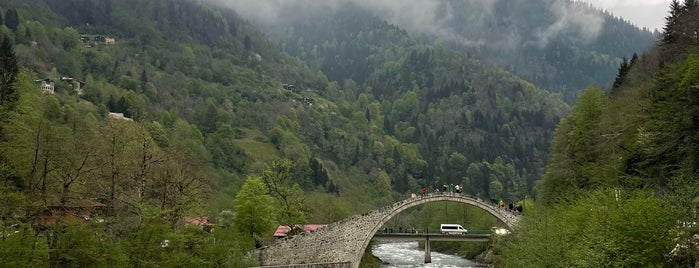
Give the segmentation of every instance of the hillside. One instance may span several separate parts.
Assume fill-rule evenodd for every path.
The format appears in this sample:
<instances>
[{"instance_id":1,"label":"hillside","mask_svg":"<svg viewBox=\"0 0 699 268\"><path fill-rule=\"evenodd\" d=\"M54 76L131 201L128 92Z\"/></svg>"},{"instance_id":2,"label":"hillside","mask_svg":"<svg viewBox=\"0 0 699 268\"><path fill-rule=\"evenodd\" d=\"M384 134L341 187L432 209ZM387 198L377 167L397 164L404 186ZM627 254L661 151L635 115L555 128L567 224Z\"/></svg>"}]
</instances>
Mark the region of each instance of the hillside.
<instances>
[{"instance_id":1,"label":"hillside","mask_svg":"<svg viewBox=\"0 0 699 268\"><path fill-rule=\"evenodd\" d=\"M470 193L484 197L502 195L510 199L520 199L530 191L540 174L548 148L548 141L553 127L567 108L558 98L503 70L489 65L462 53L437 45L433 46L421 43L399 27L389 24L360 6L348 2L328 10L287 6L288 13L300 15L284 18L282 28L268 27L270 35L281 41L285 51L305 59L311 67L323 71L329 78L350 86L355 95L380 102L384 117L367 117L373 124L402 141L420 145L420 154L427 164L423 170L406 170L400 166L384 168L393 179L394 188L403 191L416 188L426 180L428 186L438 186L444 183L464 184ZM495 189L491 195L491 184ZM365 150L366 145L357 149Z\"/></svg>"},{"instance_id":2,"label":"hillside","mask_svg":"<svg viewBox=\"0 0 699 268\"><path fill-rule=\"evenodd\" d=\"M562 120L557 129L550 160L539 186L537 205L521 224L518 235L507 239L498 246L499 256L493 259L504 267L521 267L523 263L536 266L634 266L691 267L697 264L696 236L698 232L696 210L698 200L699 141L698 136L699 117L699 39L696 34L699 29L699 2L691 1L672 1L671 7L660 43L650 51L632 59L617 75L618 85L607 92L591 85L582 93L571 113ZM522 252L538 252L536 257Z\"/></svg>"},{"instance_id":3,"label":"hillside","mask_svg":"<svg viewBox=\"0 0 699 268\"><path fill-rule=\"evenodd\" d=\"M633 53L642 53L651 47L656 40L648 29L640 29L621 19L581 1L557 0L513 1L441 1L431 0L400 4L388 1L381 2L349 1L310 4L302 1L285 1L276 6L265 2L235 1L228 4L246 11L254 7L265 11L245 14L250 18L269 29L273 37L281 42L286 52L304 59L313 68L322 70L331 80L351 79L362 85L371 75L363 65L375 70L377 63L372 50L365 46L366 39L377 39L368 41L396 42L395 35L378 35L367 29L386 21L406 31L414 38L411 42L421 42L427 44L439 44L484 62L498 66L543 89L562 94L566 102L572 103L583 89L589 85L594 84L604 87L610 87L622 58L630 58Z\"/></svg>"},{"instance_id":4,"label":"hillside","mask_svg":"<svg viewBox=\"0 0 699 268\"><path fill-rule=\"evenodd\" d=\"M280 44L240 17L235 11L192 0L68 0L64 1L0 0L4 76L0 108L0 191L2 231L27 233L0 246L19 266L36 265L71 266L146 266L150 264L201 266L254 266L254 261L243 257L244 252L263 244L276 224L328 223L402 199L423 186L462 184L466 193L483 198L521 199L530 194L542 171L555 125L569 107L557 96L499 68L442 45L423 44L406 31L355 7L326 22L355 27L334 31L336 42L308 39L324 56L341 55L319 69L316 62L287 54ZM37 244L30 258L9 249ZM348 62L349 55L371 57L369 62ZM71 244L85 244L84 251L72 251ZM205 217L209 223L187 229ZM204 231L219 225L223 231L214 233Z\"/></svg>"}]
</instances>

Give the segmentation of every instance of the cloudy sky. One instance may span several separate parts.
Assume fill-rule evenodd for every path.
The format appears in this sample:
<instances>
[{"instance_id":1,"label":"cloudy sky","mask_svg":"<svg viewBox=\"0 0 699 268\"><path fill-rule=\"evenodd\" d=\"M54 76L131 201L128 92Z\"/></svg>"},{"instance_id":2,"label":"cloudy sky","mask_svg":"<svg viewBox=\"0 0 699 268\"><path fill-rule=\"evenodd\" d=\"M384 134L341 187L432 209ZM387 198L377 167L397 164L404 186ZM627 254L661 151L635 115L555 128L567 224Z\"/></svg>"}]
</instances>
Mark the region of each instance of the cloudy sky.
<instances>
[{"instance_id":1,"label":"cloudy sky","mask_svg":"<svg viewBox=\"0 0 699 268\"><path fill-rule=\"evenodd\" d=\"M655 29L662 30L664 23L664 19L668 13L671 0L581 0L583 1L591 3L595 6L607 10L616 16L621 17L640 27L645 27L652 31Z\"/></svg>"}]
</instances>

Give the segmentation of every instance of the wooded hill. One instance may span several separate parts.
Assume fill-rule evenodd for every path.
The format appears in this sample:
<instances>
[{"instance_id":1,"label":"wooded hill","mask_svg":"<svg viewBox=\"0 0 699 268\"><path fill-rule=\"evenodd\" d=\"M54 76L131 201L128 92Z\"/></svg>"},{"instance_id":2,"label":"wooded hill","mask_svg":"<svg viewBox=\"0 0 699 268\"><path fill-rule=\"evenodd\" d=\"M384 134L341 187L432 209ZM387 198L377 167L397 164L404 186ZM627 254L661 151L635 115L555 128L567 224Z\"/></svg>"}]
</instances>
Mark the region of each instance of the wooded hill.
<instances>
[{"instance_id":1,"label":"wooded hill","mask_svg":"<svg viewBox=\"0 0 699 268\"><path fill-rule=\"evenodd\" d=\"M447 183L462 184L466 193L485 198L521 199L530 194L542 171L555 125L569 110L561 98L507 72L444 46L421 43L405 31L354 7L331 21L358 28L335 31L344 35L336 45L328 41L326 53L334 53L336 61L319 68L318 63L291 56L276 42L231 10L189 0L69 0L63 1L5 0L1 1L4 75L3 90L0 132L1 218L4 233L21 232L2 247L17 265L94 266L188 265L193 266L254 266L243 254L268 239L271 229L278 224L328 223L407 197L422 186L435 187ZM213 234L181 227L193 216L207 216L225 231ZM367 62L346 62L355 50L373 57ZM54 81L54 94L42 93L39 82ZM79 217L93 224L79 225L66 218ZM118 112L134 121L110 119ZM87 245L82 252L71 247L77 243ZM50 233L51 239L32 235Z\"/></svg>"},{"instance_id":2,"label":"wooded hill","mask_svg":"<svg viewBox=\"0 0 699 268\"><path fill-rule=\"evenodd\" d=\"M300 1L285 1L276 7L279 13L276 18L258 18L274 39L280 40L286 52L303 58L312 68L322 70L332 80L341 81L349 78L362 85L371 80L372 70L382 69L381 62L387 59L380 53L375 53L377 48L399 40L393 35L381 35L375 28L387 20L416 37L412 41L445 46L478 60L498 66L548 91L562 94L566 102L573 102L578 94L587 86L593 84L603 87L610 87L621 58L630 58L633 53L642 53L652 46L657 38L647 29L640 29L621 19L581 1L553 0L519 1L455 1L430 1L411 3L403 7L386 10L390 3L376 4L348 1L336 5L319 3L309 5ZM409 62L412 68L432 68L423 62L415 61ZM365 86L376 86L373 82ZM233 3L233 6L245 5ZM258 17L251 13L253 19Z\"/></svg>"},{"instance_id":3,"label":"wooded hill","mask_svg":"<svg viewBox=\"0 0 699 268\"><path fill-rule=\"evenodd\" d=\"M699 40L699 1L672 1L660 43L652 50L632 59L619 69L616 86L609 92L593 86L583 92L570 115L563 119L557 128L552 154L539 190L538 207L525 217L516 235L508 238L498 247L499 253L495 260L504 267L534 266L539 267L577 266L662 267L690 267L696 265L698 257L696 236L698 232L696 211L699 204L699 150Z\"/></svg>"}]
</instances>

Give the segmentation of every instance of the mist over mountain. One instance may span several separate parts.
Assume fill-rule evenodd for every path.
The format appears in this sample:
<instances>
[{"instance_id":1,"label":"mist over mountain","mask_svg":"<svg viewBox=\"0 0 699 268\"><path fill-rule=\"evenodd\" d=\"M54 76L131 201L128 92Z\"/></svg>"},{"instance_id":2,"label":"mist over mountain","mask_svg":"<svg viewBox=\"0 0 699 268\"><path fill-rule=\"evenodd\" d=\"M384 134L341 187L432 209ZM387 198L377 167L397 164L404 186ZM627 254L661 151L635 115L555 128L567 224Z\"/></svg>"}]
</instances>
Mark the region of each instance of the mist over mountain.
<instances>
[{"instance_id":1,"label":"mist over mountain","mask_svg":"<svg viewBox=\"0 0 699 268\"><path fill-rule=\"evenodd\" d=\"M307 25L324 16L333 16L346 11L348 6L356 6L383 20L407 30L412 35L427 43L439 43L482 60L502 67L545 89L563 94L568 103L587 85L596 84L605 87L610 86L622 57L629 59L634 52L641 53L650 47L655 40L651 32L636 27L621 19L585 3L565 0L511 1L445 1L441 0L419 1L366 1L362 0L342 1L228 1L218 0L219 4L232 7L243 16L272 30L272 37L286 43L294 43L300 35L306 38L315 32L304 33L300 27L291 36L288 28L304 20ZM285 28L276 32L275 28Z\"/></svg>"}]
</instances>

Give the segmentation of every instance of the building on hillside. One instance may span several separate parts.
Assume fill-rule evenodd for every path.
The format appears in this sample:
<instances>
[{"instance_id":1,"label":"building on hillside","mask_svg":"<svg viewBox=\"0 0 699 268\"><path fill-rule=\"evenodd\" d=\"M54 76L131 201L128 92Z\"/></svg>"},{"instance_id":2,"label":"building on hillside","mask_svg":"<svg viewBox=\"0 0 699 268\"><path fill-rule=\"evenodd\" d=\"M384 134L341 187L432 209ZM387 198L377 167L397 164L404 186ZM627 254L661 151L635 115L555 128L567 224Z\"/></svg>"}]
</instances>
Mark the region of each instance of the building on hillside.
<instances>
[{"instance_id":1,"label":"building on hillside","mask_svg":"<svg viewBox=\"0 0 699 268\"><path fill-rule=\"evenodd\" d=\"M287 233L291 231L291 227L284 225L279 225L275 232L273 236L276 238L282 238L287 237ZM301 229L305 232L311 232L318 229L323 227L327 225L323 224L307 224L305 225L296 225L295 228L300 229Z\"/></svg>"},{"instance_id":2,"label":"building on hillside","mask_svg":"<svg viewBox=\"0 0 699 268\"><path fill-rule=\"evenodd\" d=\"M195 226L201 229L202 230L209 232L213 228L214 224L209 221L208 217L183 217L183 222L185 226Z\"/></svg>"},{"instance_id":3,"label":"building on hillside","mask_svg":"<svg viewBox=\"0 0 699 268\"><path fill-rule=\"evenodd\" d=\"M294 93L299 93L300 91L296 86L289 84L282 84L282 87L286 90L290 91Z\"/></svg>"},{"instance_id":4,"label":"building on hillside","mask_svg":"<svg viewBox=\"0 0 699 268\"><path fill-rule=\"evenodd\" d=\"M62 221L77 222L92 221L93 219L106 205L96 201L84 199L77 199L69 198L67 199L50 201L47 205L43 217L43 223L46 225L50 225L55 223L60 220Z\"/></svg>"},{"instance_id":5,"label":"building on hillside","mask_svg":"<svg viewBox=\"0 0 699 268\"><path fill-rule=\"evenodd\" d=\"M133 119L125 116L123 113L116 113L110 112L109 114L109 118L120 120L133 121Z\"/></svg>"},{"instance_id":6,"label":"building on hillside","mask_svg":"<svg viewBox=\"0 0 699 268\"><path fill-rule=\"evenodd\" d=\"M116 43L116 42L115 38L111 37L106 37L104 42L104 44L108 45L112 45Z\"/></svg>"},{"instance_id":7,"label":"building on hillside","mask_svg":"<svg viewBox=\"0 0 699 268\"><path fill-rule=\"evenodd\" d=\"M47 94L54 94L55 92L55 90L54 81L50 79L46 78L47 79L43 79L35 80L35 82L39 84L41 91Z\"/></svg>"},{"instance_id":8,"label":"building on hillside","mask_svg":"<svg viewBox=\"0 0 699 268\"><path fill-rule=\"evenodd\" d=\"M61 77L60 80L66 82L71 83L73 87L73 88L77 93L78 95L82 95L83 93L83 89L85 85L85 81L81 81L71 77Z\"/></svg>"}]
</instances>

